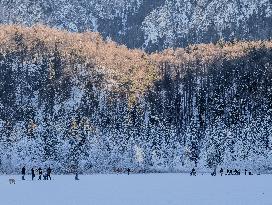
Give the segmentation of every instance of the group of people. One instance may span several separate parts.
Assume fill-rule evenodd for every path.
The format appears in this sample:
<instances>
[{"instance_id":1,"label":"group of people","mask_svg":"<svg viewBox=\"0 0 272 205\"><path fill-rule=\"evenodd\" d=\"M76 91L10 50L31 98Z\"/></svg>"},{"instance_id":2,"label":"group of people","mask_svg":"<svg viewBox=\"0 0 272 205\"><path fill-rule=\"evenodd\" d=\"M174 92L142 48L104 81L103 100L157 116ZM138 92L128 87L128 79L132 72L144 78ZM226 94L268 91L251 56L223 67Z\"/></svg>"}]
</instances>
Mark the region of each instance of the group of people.
<instances>
[{"instance_id":1,"label":"group of people","mask_svg":"<svg viewBox=\"0 0 272 205\"><path fill-rule=\"evenodd\" d=\"M232 170L231 169L227 169L225 175L241 175L241 173L240 169L236 169ZM247 170L246 168L244 171L244 175L248 175L246 174L250 175L254 175L253 174L252 172ZM221 168L220 171L220 175L223 176L224 172L223 168Z\"/></svg>"},{"instance_id":2,"label":"group of people","mask_svg":"<svg viewBox=\"0 0 272 205\"><path fill-rule=\"evenodd\" d=\"M39 167L36 171L33 167L31 170L31 176L33 181L36 175L37 172L38 174L38 180L42 180L42 176L43 178L43 180L48 180L50 179L51 181L51 177L52 169L50 167L50 165L43 174L43 172L42 168ZM26 170L25 165L22 169L22 180L25 180Z\"/></svg>"},{"instance_id":3,"label":"group of people","mask_svg":"<svg viewBox=\"0 0 272 205\"><path fill-rule=\"evenodd\" d=\"M43 169L39 167L36 171L33 167L31 170L32 181L33 179L34 181L35 175L36 177L35 172L38 173L38 180L42 180L42 176L43 176L43 180L47 180L52 179L51 176L52 170L49 165L49 167L45 170L47 171L43 174ZM232 170L227 168L225 176L226 175L241 175L241 171L237 169ZM22 180L25 180L26 170L25 165L22 169ZM191 176L196 176L196 172L195 168L193 168L190 173ZM244 174L247 175L253 175L252 172L251 172L246 169L245 170ZM219 172L222 177L224 173L224 172L223 168L221 168ZM211 174L212 176L216 176L216 168ZM78 173L76 173L75 180L79 180L78 175ZM127 172L128 176L129 175L131 171L128 167Z\"/></svg>"},{"instance_id":4,"label":"group of people","mask_svg":"<svg viewBox=\"0 0 272 205\"><path fill-rule=\"evenodd\" d=\"M114 170L113 171L118 174L121 173L127 173L129 176L132 171L130 168L123 168L125 169L121 168L114 168Z\"/></svg>"},{"instance_id":5,"label":"group of people","mask_svg":"<svg viewBox=\"0 0 272 205\"><path fill-rule=\"evenodd\" d=\"M227 169L225 175L241 175L241 173L240 169L236 169L232 170L231 169ZM246 168L244 171L245 176L246 175L253 175L253 173L252 172L247 170ZM196 172L195 168L193 168L190 173L191 176L196 176ZM221 168L219 172L222 177L224 173L224 172L223 168ZM212 176L216 176L216 168L211 174Z\"/></svg>"},{"instance_id":6,"label":"group of people","mask_svg":"<svg viewBox=\"0 0 272 205\"><path fill-rule=\"evenodd\" d=\"M241 173L240 169L238 170L239 169L230 170L228 168L225 175L241 175ZM244 175L248 175L246 174L250 175L254 175L253 174L252 172L247 170L246 168L244 171ZM221 167L220 171L221 177L223 174L223 170Z\"/></svg>"}]
</instances>

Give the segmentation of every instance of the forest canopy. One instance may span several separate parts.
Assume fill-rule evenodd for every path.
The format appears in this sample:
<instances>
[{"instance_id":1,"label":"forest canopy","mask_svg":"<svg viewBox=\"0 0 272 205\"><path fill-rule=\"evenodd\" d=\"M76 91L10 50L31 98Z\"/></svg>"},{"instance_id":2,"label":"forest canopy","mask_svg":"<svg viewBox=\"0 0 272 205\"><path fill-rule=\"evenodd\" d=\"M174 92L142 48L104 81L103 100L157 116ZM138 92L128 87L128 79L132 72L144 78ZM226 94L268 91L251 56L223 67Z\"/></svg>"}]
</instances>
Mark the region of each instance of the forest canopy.
<instances>
[{"instance_id":1,"label":"forest canopy","mask_svg":"<svg viewBox=\"0 0 272 205\"><path fill-rule=\"evenodd\" d=\"M39 25L28 27L16 25L1 25L0 31L0 172L16 172L23 164L39 165L50 164L62 173L73 172L77 170L88 172L110 172L117 168L130 167L138 171L174 171L187 170L193 166L203 169L210 169L219 166L242 166L265 172L271 171L271 142L272 130L271 126L272 103L272 41L237 41L227 42L221 40L214 44L191 45L184 48L168 49L158 53L148 54L140 50L133 50L104 39L97 33L90 32L80 33L72 33Z\"/></svg>"}]
</instances>

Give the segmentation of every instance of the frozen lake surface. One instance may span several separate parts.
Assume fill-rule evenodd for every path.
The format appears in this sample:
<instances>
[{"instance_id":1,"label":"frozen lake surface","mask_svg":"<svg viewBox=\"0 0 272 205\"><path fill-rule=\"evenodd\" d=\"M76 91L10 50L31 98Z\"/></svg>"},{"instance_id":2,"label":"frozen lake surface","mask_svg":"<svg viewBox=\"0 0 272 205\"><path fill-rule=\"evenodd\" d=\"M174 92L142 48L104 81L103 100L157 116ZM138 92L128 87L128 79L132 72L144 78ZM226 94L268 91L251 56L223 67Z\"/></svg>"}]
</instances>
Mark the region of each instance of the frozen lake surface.
<instances>
[{"instance_id":1,"label":"frozen lake surface","mask_svg":"<svg viewBox=\"0 0 272 205\"><path fill-rule=\"evenodd\" d=\"M213 177L209 175L203 175L191 177L187 174L149 174L117 175L97 175L79 176L80 181L75 181L73 176L53 176L53 181L31 181L29 176L26 177L27 181L21 181L19 176L0 176L0 204L7 205L105 205L272 205L272 175L236 176L219 176ZM16 185L9 184L9 178L16 178Z\"/></svg>"}]
</instances>

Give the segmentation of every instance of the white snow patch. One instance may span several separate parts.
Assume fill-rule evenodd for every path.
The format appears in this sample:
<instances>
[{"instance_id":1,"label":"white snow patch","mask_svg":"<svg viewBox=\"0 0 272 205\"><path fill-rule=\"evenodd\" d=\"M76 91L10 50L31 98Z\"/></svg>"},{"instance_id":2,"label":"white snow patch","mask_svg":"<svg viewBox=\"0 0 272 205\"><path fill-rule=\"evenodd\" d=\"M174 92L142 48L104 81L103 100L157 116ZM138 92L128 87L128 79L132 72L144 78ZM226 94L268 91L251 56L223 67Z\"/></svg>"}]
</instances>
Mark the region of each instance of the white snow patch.
<instances>
[{"instance_id":1,"label":"white snow patch","mask_svg":"<svg viewBox=\"0 0 272 205\"><path fill-rule=\"evenodd\" d=\"M20 204L31 205L37 204L42 205L86 205L90 204L101 205L179 205L183 204L190 205L258 205L271 205L272 201L271 197L272 193L271 185L272 175L254 176L219 176L213 177L209 175L191 177L187 174L144 174L142 175L103 175L79 176L80 180L75 182L74 176L53 176L53 181L31 181L29 176L26 177L27 181L21 181L19 176L0 176L0 182L1 204L10 205L16 205ZM9 184L8 178L16 178L16 185Z\"/></svg>"}]
</instances>

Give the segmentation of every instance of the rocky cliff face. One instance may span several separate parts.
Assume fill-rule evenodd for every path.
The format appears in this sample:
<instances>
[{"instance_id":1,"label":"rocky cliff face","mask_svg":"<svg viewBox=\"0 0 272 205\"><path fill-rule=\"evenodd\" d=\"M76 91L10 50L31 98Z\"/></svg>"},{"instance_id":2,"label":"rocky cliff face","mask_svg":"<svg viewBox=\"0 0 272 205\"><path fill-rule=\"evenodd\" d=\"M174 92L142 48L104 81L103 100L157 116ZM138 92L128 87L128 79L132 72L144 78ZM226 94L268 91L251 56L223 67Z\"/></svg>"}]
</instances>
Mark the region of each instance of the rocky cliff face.
<instances>
[{"instance_id":1,"label":"rocky cliff face","mask_svg":"<svg viewBox=\"0 0 272 205\"><path fill-rule=\"evenodd\" d=\"M185 46L192 43L205 43L217 40L223 38L227 40L240 39L246 39L250 40L259 39L268 39L272 36L272 32L270 28L272 24L272 6L270 0L178 0L120 0L116 1L106 0L93 0L87 1L63 0L59 1L55 0L46 1L42 0L35 1L31 0L19 0L15 1L5 0L0 1L0 23L17 23L29 25L40 23L60 28L64 28L73 31L83 31L87 30L98 31L105 37L126 45L130 48L142 48L148 51L152 51L161 50L168 47L174 47Z\"/></svg>"}]
</instances>

